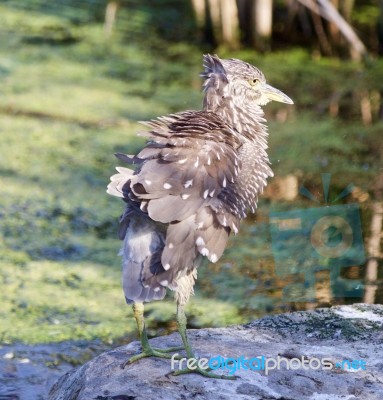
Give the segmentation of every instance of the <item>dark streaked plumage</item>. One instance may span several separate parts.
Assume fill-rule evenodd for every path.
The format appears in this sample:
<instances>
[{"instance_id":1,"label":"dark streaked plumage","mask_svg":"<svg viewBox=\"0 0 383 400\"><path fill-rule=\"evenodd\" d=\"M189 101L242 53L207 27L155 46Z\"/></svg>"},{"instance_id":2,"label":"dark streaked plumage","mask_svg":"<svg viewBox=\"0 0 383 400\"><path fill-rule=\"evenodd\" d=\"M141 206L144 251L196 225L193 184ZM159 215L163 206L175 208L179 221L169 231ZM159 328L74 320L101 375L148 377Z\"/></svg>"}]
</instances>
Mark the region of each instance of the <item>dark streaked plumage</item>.
<instances>
[{"instance_id":1,"label":"dark streaked plumage","mask_svg":"<svg viewBox=\"0 0 383 400\"><path fill-rule=\"evenodd\" d=\"M187 111L159 118L145 123L151 130L141 134L149 139L148 145L136 156L132 158L123 155L116 155L124 162L138 165L137 171L118 167L119 174L112 177L109 193L123 198L127 203L127 209L121 219L120 238L128 237L125 244L127 258L132 252L132 237L152 229L154 233L150 237L152 248L141 261L141 266L135 263L129 269L136 274L139 269L142 287L149 286L153 291L140 291L125 282L128 276L124 278L126 298L131 301L148 301L164 296L163 287L177 288L177 278L189 273L200 264L201 256L205 256L214 263L222 256L230 232L238 232L240 219L245 218L248 210L255 211L258 194L262 192L268 177L272 176L267 153L267 133L260 104L265 104L270 100L254 89L254 84L263 85L265 81L264 75L256 68L239 60L220 60L217 56L204 56L205 98L203 111Z\"/></svg>"},{"instance_id":2,"label":"dark streaked plumage","mask_svg":"<svg viewBox=\"0 0 383 400\"><path fill-rule=\"evenodd\" d=\"M123 286L127 302L140 303L163 298L167 287L176 291L176 298L179 305L184 305L192 292L197 268L204 256L214 263L222 256L231 232L237 233L241 219L245 218L248 211L254 212L258 196L266 185L267 178L273 176L267 154L267 132L261 106L272 100L293 103L287 96L267 84L262 72L249 64L235 59L221 60L216 56L206 55L204 59L204 111L186 111L162 117L145 123L150 129L141 134L149 139L147 144L135 157L117 153L118 158L137 169L117 168L118 174L112 177L107 191L111 194L123 198L127 204L125 212L121 217L119 235L125 241L122 249L123 263Z\"/></svg>"}]
</instances>

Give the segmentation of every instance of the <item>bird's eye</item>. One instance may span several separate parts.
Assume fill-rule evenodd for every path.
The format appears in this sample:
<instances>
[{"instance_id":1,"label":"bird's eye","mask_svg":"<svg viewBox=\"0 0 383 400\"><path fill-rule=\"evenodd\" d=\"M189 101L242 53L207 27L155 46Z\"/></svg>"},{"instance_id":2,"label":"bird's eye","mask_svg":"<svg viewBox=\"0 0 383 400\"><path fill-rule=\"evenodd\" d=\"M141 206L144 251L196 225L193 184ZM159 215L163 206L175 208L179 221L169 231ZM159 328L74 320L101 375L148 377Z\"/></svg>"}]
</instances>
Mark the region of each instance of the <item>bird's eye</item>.
<instances>
[{"instance_id":1,"label":"bird's eye","mask_svg":"<svg viewBox=\"0 0 383 400\"><path fill-rule=\"evenodd\" d=\"M258 78L253 78L255 79L250 80L250 84L254 86L254 85L258 84L259 80Z\"/></svg>"}]
</instances>

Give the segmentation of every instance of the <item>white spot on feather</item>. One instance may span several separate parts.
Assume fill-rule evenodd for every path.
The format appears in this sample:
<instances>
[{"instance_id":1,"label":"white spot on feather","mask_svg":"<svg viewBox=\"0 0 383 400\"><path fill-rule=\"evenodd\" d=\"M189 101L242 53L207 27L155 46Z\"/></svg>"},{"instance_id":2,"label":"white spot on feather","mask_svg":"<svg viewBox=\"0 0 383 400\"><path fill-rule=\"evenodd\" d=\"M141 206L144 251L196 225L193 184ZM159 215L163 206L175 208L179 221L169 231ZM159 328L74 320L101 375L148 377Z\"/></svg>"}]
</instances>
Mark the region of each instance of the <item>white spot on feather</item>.
<instances>
[{"instance_id":1,"label":"white spot on feather","mask_svg":"<svg viewBox=\"0 0 383 400\"><path fill-rule=\"evenodd\" d=\"M197 157L196 162L194 164L195 167L197 168L199 164L199 157Z\"/></svg>"},{"instance_id":2,"label":"white spot on feather","mask_svg":"<svg viewBox=\"0 0 383 400\"><path fill-rule=\"evenodd\" d=\"M191 187L193 183L193 179L189 180L184 183L184 187L186 188Z\"/></svg>"},{"instance_id":3,"label":"white spot on feather","mask_svg":"<svg viewBox=\"0 0 383 400\"><path fill-rule=\"evenodd\" d=\"M169 284L168 280L164 280L160 282L161 285L166 286Z\"/></svg>"},{"instance_id":4,"label":"white spot on feather","mask_svg":"<svg viewBox=\"0 0 383 400\"><path fill-rule=\"evenodd\" d=\"M172 185L166 182L163 184L163 188L165 189L169 189L172 188Z\"/></svg>"},{"instance_id":5,"label":"white spot on feather","mask_svg":"<svg viewBox=\"0 0 383 400\"><path fill-rule=\"evenodd\" d=\"M214 196L215 190L216 189L212 190L212 193L211 191L209 195L212 197Z\"/></svg>"},{"instance_id":6,"label":"white spot on feather","mask_svg":"<svg viewBox=\"0 0 383 400\"><path fill-rule=\"evenodd\" d=\"M209 155L207 162L208 165L211 165L211 159Z\"/></svg>"},{"instance_id":7,"label":"white spot on feather","mask_svg":"<svg viewBox=\"0 0 383 400\"><path fill-rule=\"evenodd\" d=\"M182 159L178 161L179 164L183 164L187 161L186 157L185 159Z\"/></svg>"},{"instance_id":8,"label":"white spot on feather","mask_svg":"<svg viewBox=\"0 0 383 400\"><path fill-rule=\"evenodd\" d=\"M203 198L206 199L208 195L208 191L209 193L208 189L206 189L203 194Z\"/></svg>"},{"instance_id":9,"label":"white spot on feather","mask_svg":"<svg viewBox=\"0 0 383 400\"><path fill-rule=\"evenodd\" d=\"M210 255L209 254L209 250L206 248L202 248L200 251L201 255L206 256Z\"/></svg>"},{"instance_id":10,"label":"white spot on feather","mask_svg":"<svg viewBox=\"0 0 383 400\"><path fill-rule=\"evenodd\" d=\"M192 194L183 194L182 193L181 198L184 200L188 199L191 195Z\"/></svg>"},{"instance_id":11,"label":"white spot on feather","mask_svg":"<svg viewBox=\"0 0 383 400\"><path fill-rule=\"evenodd\" d=\"M160 289L160 287L156 287L155 289L154 287L154 292L158 292Z\"/></svg>"},{"instance_id":12,"label":"white spot on feather","mask_svg":"<svg viewBox=\"0 0 383 400\"><path fill-rule=\"evenodd\" d=\"M170 269L170 264L168 263L163 266L166 271Z\"/></svg>"},{"instance_id":13,"label":"white spot on feather","mask_svg":"<svg viewBox=\"0 0 383 400\"><path fill-rule=\"evenodd\" d=\"M168 248L170 249L174 248L174 244L173 243L169 243Z\"/></svg>"},{"instance_id":14,"label":"white spot on feather","mask_svg":"<svg viewBox=\"0 0 383 400\"><path fill-rule=\"evenodd\" d=\"M196 241L196 245L199 246L204 246L205 244L205 243L204 239L200 236L199 236Z\"/></svg>"},{"instance_id":15,"label":"white spot on feather","mask_svg":"<svg viewBox=\"0 0 383 400\"><path fill-rule=\"evenodd\" d=\"M151 185L152 183L150 180L146 179L145 182L147 185Z\"/></svg>"},{"instance_id":16,"label":"white spot on feather","mask_svg":"<svg viewBox=\"0 0 383 400\"><path fill-rule=\"evenodd\" d=\"M203 228L204 224L204 222L200 222L197 224L197 228L199 229Z\"/></svg>"},{"instance_id":17,"label":"white spot on feather","mask_svg":"<svg viewBox=\"0 0 383 400\"><path fill-rule=\"evenodd\" d=\"M214 263L217 262L218 258L216 254L213 253L210 258L210 261Z\"/></svg>"},{"instance_id":18,"label":"white spot on feather","mask_svg":"<svg viewBox=\"0 0 383 400\"><path fill-rule=\"evenodd\" d=\"M226 186L226 177L224 177L222 184L225 189Z\"/></svg>"}]
</instances>

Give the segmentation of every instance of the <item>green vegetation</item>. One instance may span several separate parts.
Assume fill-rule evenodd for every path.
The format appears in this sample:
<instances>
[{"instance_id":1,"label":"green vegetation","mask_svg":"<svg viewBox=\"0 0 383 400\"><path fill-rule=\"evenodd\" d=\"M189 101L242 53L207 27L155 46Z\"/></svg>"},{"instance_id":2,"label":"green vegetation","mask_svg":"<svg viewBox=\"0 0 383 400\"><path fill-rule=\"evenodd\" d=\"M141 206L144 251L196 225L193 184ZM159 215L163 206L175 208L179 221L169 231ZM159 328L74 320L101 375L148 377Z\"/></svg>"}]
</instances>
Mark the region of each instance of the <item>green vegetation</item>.
<instances>
[{"instance_id":1,"label":"green vegetation","mask_svg":"<svg viewBox=\"0 0 383 400\"><path fill-rule=\"evenodd\" d=\"M134 134L142 128L135 121L150 118L182 108L196 108L202 100L198 83L194 89L189 87L198 77L200 59L194 58L195 69L156 58L133 46L126 46L120 41L111 45L104 41L101 24L96 24L83 32L57 17L10 9L1 5L0 10L4 18L7 34L2 37L0 45L0 72L2 79L0 102L0 129L2 133L0 168L1 181L0 196L1 235L0 240L0 273L3 289L0 295L1 311L0 343L18 340L34 343L78 339L100 338L109 341L134 332L134 322L125 303L120 285L120 261L117 255L120 243L116 238L117 220L123 208L123 203L105 194L106 186L117 162L112 154L119 151L134 152L142 143ZM165 304L148 306L148 321L153 328L165 326L167 330L176 308L171 299ZM214 305L215 324L220 325L241 321L236 308L231 312L217 301ZM212 317L206 316L202 302L197 300L189 309L195 326L211 325ZM63 32L72 37L81 38L64 47L56 37ZM48 33L56 43L37 42ZM30 36L34 36L36 43L24 42ZM168 52L177 53L175 47Z\"/></svg>"},{"instance_id":2,"label":"green vegetation","mask_svg":"<svg viewBox=\"0 0 383 400\"><path fill-rule=\"evenodd\" d=\"M141 129L136 121L184 109L200 107L202 97L200 91L201 51L193 44L168 40L169 32L164 28L162 37L154 39L150 34L138 44L137 37L143 38L148 14L133 13L131 31L119 31L107 42L98 17L83 9L77 16L42 12L11 7L8 2L0 6L3 23L0 44L0 129L1 133L0 182L0 281L2 285L0 296L0 343L22 341L31 343L94 338L111 341L134 333L134 324L120 288L119 242L116 238L117 221L124 205L104 192L116 164L114 152L134 153L142 143L134 134ZM297 102L297 115L288 115L284 124L275 117L280 110L293 113L280 105L271 105L268 109L271 136L270 153L276 175L296 173L318 186L321 172L334 172L337 187L342 188L352 181L366 191L372 191L371 180L381 168L381 124L363 125L348 94L360 87L372 87L374 82L383 82L381 62L361 71L359 66L332 60L314 60L302 50L261 56L245 51L233 53L221 48L220 55L248 59L264 69L271 83L282 89ZM219 264L202 268L196 294L188 309L191 327L216 326L245 322L265 312L283 309L278 289L273 288L272 263L266 231L260 225L247 225ZM148 305L148 322L153 334L175 328L173 317L175 307L170 296L168 301ZM331 95L340 91L340 120L330 119L326 113ZM266 215L269 204L260 205ZM135 40L127 40L129 33Z\"/></svg>"}]
</instances>

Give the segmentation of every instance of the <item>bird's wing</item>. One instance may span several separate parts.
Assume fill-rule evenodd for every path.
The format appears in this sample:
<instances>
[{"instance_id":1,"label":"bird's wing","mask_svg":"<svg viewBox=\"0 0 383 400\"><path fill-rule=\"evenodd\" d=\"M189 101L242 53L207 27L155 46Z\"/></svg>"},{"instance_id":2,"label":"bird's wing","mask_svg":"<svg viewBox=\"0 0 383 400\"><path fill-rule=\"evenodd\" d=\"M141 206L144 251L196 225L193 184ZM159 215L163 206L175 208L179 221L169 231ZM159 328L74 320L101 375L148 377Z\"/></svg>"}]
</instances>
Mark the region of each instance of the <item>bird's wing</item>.
<instances>
[{"instance_id":1,"label":"bird's wing","mask_svg":"<svg viewBox=\"0 0 383 400\"><path fill-rule=\"evenodd\" d=\"M152 130L142 134L150 139L149 143L136 157L144 161L138 173L132 181L132 192L141 200L149 200L147 210L150 217L157 221L165 223L184 220L204 204L211 202L210 200L217 197L220 191L234 181L239 172L240 166L237 150L238 144L230 129L214 114L203 112L186 112L159 119L148 123Z\"/></svg>"},{"instance_id":2,"label":"bird's wing","mask_svg":"<svg viewBox=\"0 0 383 400\"><path fill-rule=\"evenodd\" d=\"M241 167L238 153L239 141L231 129L214 114L206 112L186 112L160 118L146 123L151 130L140 135L148 137L149 141L145 148L135 157L118 156L128 162L141 164L135 173L120 168L120 174L114 177L113 191L132 202L140 205L141 210L149 215L151 219L168 225L165 245L161 258L165 273L161 273L161 281L171 282L178 272L192 269L200 255L208 257L210 261L215 262L219 259L225 248L230 231L238 231L240 216L233 214L232 209L218 196L222 191L235 181ZM148 268L146 277L143 273L143 282L154 278Z\"/></svg>"}]
</instances>

